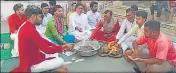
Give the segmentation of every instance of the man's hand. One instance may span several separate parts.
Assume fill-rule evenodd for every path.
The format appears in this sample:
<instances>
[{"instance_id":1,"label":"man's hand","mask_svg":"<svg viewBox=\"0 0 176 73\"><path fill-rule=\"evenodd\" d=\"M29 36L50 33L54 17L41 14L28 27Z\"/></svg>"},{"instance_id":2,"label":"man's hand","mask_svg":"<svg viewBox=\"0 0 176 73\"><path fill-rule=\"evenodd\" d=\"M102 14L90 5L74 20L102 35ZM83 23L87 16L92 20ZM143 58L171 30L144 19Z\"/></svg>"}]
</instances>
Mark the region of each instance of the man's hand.
<instances>
[{"instance_id":1,"label":"man's hand","mask_svg":"<svg viewBox=\"0 0 176 73\"><path fill-rule=\"evenodd\" d=\"M134 61L142 62L143 59L139 58L132 58L132 56L128 56L128 58Z\"/></svg>"},{"instance_id":2,"label":"man's hand","mask_svg":"<svg viewBox=\"0 0 176 73\"><path fill-rule=\"evenodd\" d=\"M132 58L134 59L138 57L138 53L140 53L138 51L134 51L134 53L132 53Z\"/></svg>"},{"instance_id":3,"label":"man's hand","mask_svg":"<svg viewBox=\"0 0 176 73\"><path fill-rule=\"evenodd\" d=\"M79 30L77 31L82 32L82 29L80 27L76 26L75 29L75 30Z\"/></svg>"},{"instance_id":4,"label":"man's hand","mask_svg":"<svg viewBox=\"0 0 176 73\"><path fill-rule=\"evenodd\" d=\"M137 58L138 57L138 53L139 53L137 41L134 41L132 44L134 49L134 53L132 55L133 58Z\"/></svg>"},{"instance_id":5,"label":"man's hand","mask_svg":"<svg viewBox=\"0 0 176 73\"><path fill-rule=\"evenodd\" d=\"M89 38L91 42L92 41L98 41L95 39Z\"/></svg>"},{"instance_id":6,"label":"man's hand","mask_svg":"<svg viewBox=\"0 0 176 73\"><path fill-rule=\"evenodd\" d=\"M116 43L115 46L115 47L120 48L121 48L120 44Z\"/></svg>"},{"instance_id":7,"label":"man's hand","mask_svg":"<svg viewBox=\"0 0 176 73\"><path fill-rule=\"evenodd\" d=\"M96 39L92 39L92 41L98 41Z\"/></svg>"},{"instance_id":8,"label":"man's hand","mask_svg":"<svg viewBox=\"0 0 176 73\"><path fill-rule=\"evenodd\" d=\"M92 41L96 43L98 43L98 40L94 39Z\"/></svg>"},{"instance_id":9,"label":"man's hand","mask_svg":"<svg viewBox=\"0 0 176 73\"><path fill-rule=\"evenodd\" d=\"M66 44L61 46L65 49L63 50L70 51L72 50L74 45L72 44Z\"/></svg>"},{"instance_id":10,"label":"man's hand","mask_svg":"<svg viewBox=\"0 0 176 73\"><path fill-rule=\"evenodd\" d=\"M62 49L63 47L65 50L66 46L67 45L62 45Z\"/></svg>"},{"instance_id":11,"label":"man's hand","mask_svg":"<svg viewBox=\"0 0 176 73\"><path fill-rule=\"evenodd\" d=\"M116 45L117 44L119 40L118 38L117 40L115 40Z\"/></svg>"},{"instance_id":12,"label":"man's hand","mask_svg":"<svg viewBox=\"0 0 176 73\"><path fill-rule=\"evenodd\" d=\"M60 67L54 71L61 73L67 73L68 72L68 68L66 66L62 66Z\"/></svg>"},{"instance_id":13,"label":"man's hand","mask_svg":"<svg viewBox=\"0 0 176 73\"><path fill-rule=\"evenodd\" d=\"M67 43L65 41L61 44L65 45Z\"/></svg>"},{"instance_id":14,"label":"man's hand","mask_svg":"<svg viewBox=\"0 0 176 73\"><path fill-rule=\"evenodd\" d=\"M119 48L121 48L120 44L118 44L119 39L115 40L115 42L116 45L115 46Z\"/></svg>"}]
</instances>

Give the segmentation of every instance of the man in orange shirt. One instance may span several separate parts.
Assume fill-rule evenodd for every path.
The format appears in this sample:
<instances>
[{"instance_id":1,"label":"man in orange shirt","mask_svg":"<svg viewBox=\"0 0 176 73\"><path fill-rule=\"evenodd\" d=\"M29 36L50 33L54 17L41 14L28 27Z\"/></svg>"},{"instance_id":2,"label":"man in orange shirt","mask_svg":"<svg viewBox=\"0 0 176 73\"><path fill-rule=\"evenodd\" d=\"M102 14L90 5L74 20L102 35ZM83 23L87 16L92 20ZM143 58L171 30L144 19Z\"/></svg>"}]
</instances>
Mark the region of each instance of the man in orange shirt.
<instances>
[{"instance_id":1,"label":"man in orange shirt","mask_svg":"<svg viewBox=\"0 0 176 73\"><path fill-rule=\"evenodd\" d=\"M162 72L166 73L167 72L171 72L175 65L176 68L176 49L175 51L174 46L172 42L164 33L160 32L160 22L153 20L150 21L146 22L144 28L144 35L143 35L135 41L133 42L134 54L133 52L132 57L131 59L135 61L135 62L139 67L139 69L143 72L160 72L158 73ZM151 55L147 57L149 58L142 58L142 54L144 53L140 52L139 53L138 45L141 45L146 43L147 44L149 53L147 54Z\"/></svg>"}]
</instances>

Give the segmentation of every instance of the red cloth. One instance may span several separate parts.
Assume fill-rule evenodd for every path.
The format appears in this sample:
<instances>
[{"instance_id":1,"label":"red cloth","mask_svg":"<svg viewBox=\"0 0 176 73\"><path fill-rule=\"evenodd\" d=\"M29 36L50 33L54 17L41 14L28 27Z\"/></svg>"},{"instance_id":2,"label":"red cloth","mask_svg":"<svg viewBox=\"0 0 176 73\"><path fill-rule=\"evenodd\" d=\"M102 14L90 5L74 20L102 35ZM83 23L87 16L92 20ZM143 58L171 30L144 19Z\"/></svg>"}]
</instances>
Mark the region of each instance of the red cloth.
<instances>
[{"instance_id":1,"label":"red cloth","mask_svg":"<svg viewBox=\"0 0 176 73\"><path fill-rule=\"evenodd\" d=\"M176 7L176 1L174 0L169 0L169 4L171 5L175 5L170 8L175 7Z\"/></svg>"},{"instance_id":2,"label":"red cloth","mask_svg":"<svg viewBox=\"0 0 176 73\"><path fill-rule=\"evenodd\" d=\"M103 25L102 21L99 21L99 22L91 35L91 37L89 38L99 40L106 42L115 41L116 40L116 36L120 28L119 23L119 21L116 22L115 27L115 29L114 27L115 31L111 33L110 33L108 38L107 38L103 35L105 34L104 31L99 30L103 27Z\"/></svg>"},{"instance_id":3,"label":"red cloth","mask_svg":"<svg viewBox=\"0 0 176 73\"><path fill-rule=\"evenodd\" d=\"M45 52L47 54L53 54L57 52L62 52L62 48L61 46L57 46L54 44L42 38L36 30L35 25L28 21L27 20L26 24L23 25L20 30L18 34L19 52L19 58L20 60L19 67L18 67L11 71L12 72L28 72L32 71L30 69L31 66L39 63L45 60L49 60L47 59L46 59L44 54L39 51L41 51Z\"/></svg>"},{"instance_id":4,"label":"red cloth","mask_svg":"<svg viewBox=\"0 0 176 73\"><path fill-rule=\"evenodd\" d=\"M10 28L10 33L13 33L18 30L18 29L27 19L27 17L25 15L23 16L22 17L20 20L19 16L15 13L13 14L10 16L9 16L8 20L9 30Z\"/></svg>"}]
</instances>

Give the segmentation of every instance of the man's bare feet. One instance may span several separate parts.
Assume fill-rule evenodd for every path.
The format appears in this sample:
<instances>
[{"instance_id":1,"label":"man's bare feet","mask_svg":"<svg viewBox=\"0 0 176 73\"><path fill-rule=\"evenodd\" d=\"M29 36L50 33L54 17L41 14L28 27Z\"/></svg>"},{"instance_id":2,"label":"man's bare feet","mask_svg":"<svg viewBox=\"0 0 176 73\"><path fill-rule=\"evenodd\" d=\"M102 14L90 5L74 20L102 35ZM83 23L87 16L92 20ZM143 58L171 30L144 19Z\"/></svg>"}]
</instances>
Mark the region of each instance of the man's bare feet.
<instances>
[{"instance_id":1,"label":"man's bare feet","mask_svg":"<svg viewBox=\"0 0 176 73\"><path fill-rule=\"evenodd\" d=\"M62 66L60 67L54 71L61 73L67 73L68 72L68 68L66 66Z\"/></svg>"}]
</instances>

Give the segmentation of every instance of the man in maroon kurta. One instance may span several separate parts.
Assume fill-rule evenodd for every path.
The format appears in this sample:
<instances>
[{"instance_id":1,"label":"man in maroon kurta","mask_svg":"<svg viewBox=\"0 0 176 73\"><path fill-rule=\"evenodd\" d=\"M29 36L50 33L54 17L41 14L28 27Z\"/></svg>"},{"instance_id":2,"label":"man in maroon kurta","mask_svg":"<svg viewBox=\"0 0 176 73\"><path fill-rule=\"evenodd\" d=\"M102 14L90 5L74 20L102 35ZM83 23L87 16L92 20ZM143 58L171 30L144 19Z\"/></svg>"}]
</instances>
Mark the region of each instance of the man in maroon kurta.
<instances>
[{"instance_id":1,"label":"man in maroon kurta","mask_svg":"<svg viewBox=\"0 0 176 73\"><path fill-rule=\"evenodd\" d=\"M24 14L24 9L22 4L15 4L13 8L13 9L15 12L15 13L9 16L8 21L9 29L10 27L10 32L11 34L16 32L21 25L23 23L27 20L26 16Z\"/></svg>"},{"instance_id":2,"label":"man in maroon kurta","mask_svg":"<svg viewBox=\"0 0 176 73\"><path fill-rule=\"evenodd\" d=\"M36 30L35 25L37 25L41 24L42 20L42 11L38 7L31 5L33 6L27 6L29 7L25 10L28 20L23 24L21 26L17 32L18 38L18 40L19 56L20 62L19 67L18 67L11 71L14 72L39 72L48 70L49 69L54 67L49 64L55 64L55 65L59 63L60 65L61 66L55 66L56 68L61 67L62 64L64 62L62 58L58 59L52 58L47 58L46 59L45 54L41 53L43 52L47 54L53 54L58 52L62 52L63 49L61 48L67 48L67 45L60 46L56 46L56 45L42 38ZM53 59L56 62L52 62ZM48 69L44 68L47 67L48 67ZM48 64L46 67L46 63ZM40 64L40 68L39 70L39 66ZM63 67L62 67L62 68L67 69ZM46 70L42 70L45 69L47 69ZM68 50L70 49L65 49ZM43 67L42 65L43 63ZM63 61L60 61L61 60Z\"/></svg>"},{"instance_id":3,"label":"man in maroon kurta","mask_svg":"<svg viewBox=\"0 0 176 73\"><path fill-rule=\"evenodd\" d=\"M10 33L10 38L15 41L17 41L15 39L16 33L19 28L21 25L22 24L27 20L26 16L24 14L24 10L23 5L19 3L20 4L15 4L13 8L13 10L16 12L10 16L9 15L8 22L9 27L10 31L9 29ZM14 43L14 49L12 49L11 54L12 52L12 57L18 57L19 56L18 52L18 48L16 47L17 45L16 44L18 43Z\"/></svg>"},{"instance_id":4,"label":"man in maroon kurta","mask_svg":"<svg viewBox=\"0 0 176 73\"><path fill-rule=\"evenodd\" d=\"M90 39L95 40L106 42L109 43L107 42L115 41L116 40L116 36L120 28L118 19L116 22L112 16L112 11L111 10L107 10L103 13L105 13L104 17L105 18L101 20L97 23L96 27L92 33Z\"/></svg>"}]
</instances>

